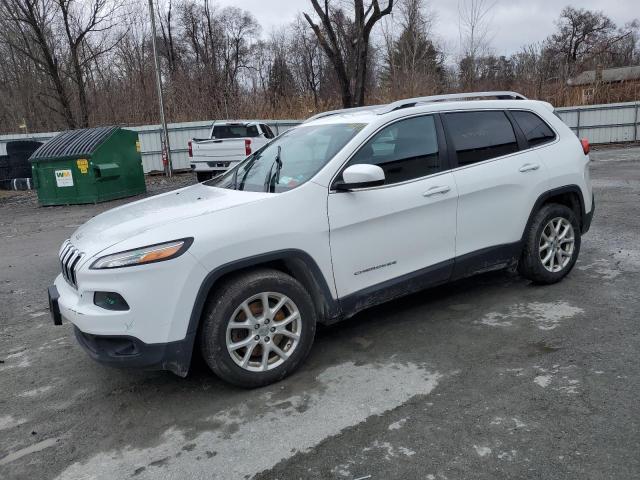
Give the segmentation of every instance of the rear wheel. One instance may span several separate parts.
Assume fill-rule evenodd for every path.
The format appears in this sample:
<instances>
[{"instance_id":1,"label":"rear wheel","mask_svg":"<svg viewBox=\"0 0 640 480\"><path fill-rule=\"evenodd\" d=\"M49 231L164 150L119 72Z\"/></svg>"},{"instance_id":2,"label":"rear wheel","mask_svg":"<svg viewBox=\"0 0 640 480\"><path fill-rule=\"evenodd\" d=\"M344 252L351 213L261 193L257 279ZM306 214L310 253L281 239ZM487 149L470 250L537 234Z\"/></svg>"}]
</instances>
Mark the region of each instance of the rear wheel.
<instances>
[{"instance_id":1,"label":"rear wheel","mask_svg":"<svg viewBox=\"0 0 640 480\"><path fill-rule=\"evenodd\" d=\"M287 376L297 369L309 353L315 335L316 315L311 298L302 285L293 278L277 270L260 270L238 276L223 285L210 300L205 311L201 333L201 350L206 363L219 377L235 385L247 388L254 388L275 382Z\"/></svg>"},{"instance_id":2,"label":"rear wheel","mask_svg":"<svg viewBox=\"0 0 640 480\"><path fill-rule=\"evenodd\" d=\"M537 283L544 284L551 284L559 281L569 273L575 264L579 253L581 242L580 227L578 219L572 209L564 205L556 204L547 204L538 211L533 220L525 237L525 244L518 268L520 273L525 277Z\"/></svg>"}]
</instances>

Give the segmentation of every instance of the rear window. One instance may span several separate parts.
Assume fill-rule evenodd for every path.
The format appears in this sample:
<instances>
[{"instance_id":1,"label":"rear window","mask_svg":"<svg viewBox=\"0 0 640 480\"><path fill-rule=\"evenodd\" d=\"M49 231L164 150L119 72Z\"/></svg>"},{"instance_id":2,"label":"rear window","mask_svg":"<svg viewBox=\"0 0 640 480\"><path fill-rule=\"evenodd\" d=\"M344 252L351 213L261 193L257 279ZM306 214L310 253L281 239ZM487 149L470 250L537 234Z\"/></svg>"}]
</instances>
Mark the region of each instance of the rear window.
<instances>
[{"instance_id":1,"label":"rear window","mask_svg":"<svg viewBox=\"0 0 640 480\"><path fill-rule=\"evenodd\" d=\"M448 131L453 141L457 156L458 165L463 166L506 155L518 151L518 146L515 134L511 123L503 111L477 111L471 112L449 113L445 114Z\"/></svg>"},{"instance_id":2,"label":"rear window","mask_svg":"<svg viewBox=\"0 0 640 480\"><path fill-rule=\"evenodd\" d=\"M551 128L538 116L532 112L524 111L512 111L511 113L526 138L528 142L529 146L534 146L549 142L555 139L555 134Z\"/></svg>"},{"instance_id":3,"label":"rear window","mask_svg":"<svg viewBox=\"0 0 640 480\"><path fill-rule=\"evenodd\" d=\"M237 138L256 137L259 135L258 130L256 125L252 125L248 126L239 124L240 125L215 125L213 128L213 134L212 138L218 139Z\"/></svg>"}]
</instances>

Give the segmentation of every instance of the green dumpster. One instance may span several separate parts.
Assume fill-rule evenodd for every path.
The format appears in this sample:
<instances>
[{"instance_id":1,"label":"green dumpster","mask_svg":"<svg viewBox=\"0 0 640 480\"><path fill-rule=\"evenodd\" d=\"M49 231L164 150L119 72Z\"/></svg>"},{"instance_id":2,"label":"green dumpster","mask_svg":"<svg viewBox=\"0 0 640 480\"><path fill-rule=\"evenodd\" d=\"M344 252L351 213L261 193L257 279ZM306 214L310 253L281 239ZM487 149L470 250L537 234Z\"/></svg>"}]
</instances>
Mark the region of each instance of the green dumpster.
<instances>
[{"instance_id":1,"label":"green dumpster","mask_svg":"<svg viewBox=\"0 0 640 480\"><path fill-rule=\"evenodd\" d=\"M146 188L137 133L132 131L113 126L67 131L59 134L37 149L30 158L32 169L34 186L37 190L39 202L43 205L60 205L94 203L132 196L145 192Z\"/></svg>"}]
</instances>

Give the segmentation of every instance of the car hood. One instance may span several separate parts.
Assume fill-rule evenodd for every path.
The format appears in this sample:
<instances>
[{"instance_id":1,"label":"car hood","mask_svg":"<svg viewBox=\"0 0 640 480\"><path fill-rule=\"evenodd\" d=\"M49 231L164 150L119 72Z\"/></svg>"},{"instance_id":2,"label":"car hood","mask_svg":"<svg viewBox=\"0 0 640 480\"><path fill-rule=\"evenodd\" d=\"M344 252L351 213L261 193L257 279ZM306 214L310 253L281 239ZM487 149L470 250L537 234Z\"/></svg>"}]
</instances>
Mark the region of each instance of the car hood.
<instances>
[{"instance_id":1,"label":"car hood","mask_svg":"<svg viewBox=\"0 0 640 480\"><path fill-rule=\"evenodd\" d=\"M263 199L273 195L268 193L239 191L212 187L199 184L134 202L109 210L92 218L73 233L71 241L76 247L85 253L93 255L122 241L147 231L175 222L212 213ZM158 241L171 240L158 237ZM189 232L185 232L185 237L189 236Z\"/></svg>"}]
</instances>

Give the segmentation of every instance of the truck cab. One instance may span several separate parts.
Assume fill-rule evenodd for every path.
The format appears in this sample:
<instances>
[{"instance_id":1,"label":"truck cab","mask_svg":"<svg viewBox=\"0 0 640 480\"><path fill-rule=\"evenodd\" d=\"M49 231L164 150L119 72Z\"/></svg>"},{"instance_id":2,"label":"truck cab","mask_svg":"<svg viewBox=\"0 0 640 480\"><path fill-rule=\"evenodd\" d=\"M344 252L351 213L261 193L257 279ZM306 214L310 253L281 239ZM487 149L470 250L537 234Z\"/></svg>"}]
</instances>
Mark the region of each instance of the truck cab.
<instances>
[{"instance_id":1,"label":"truck cab","mask_svg":"<svg viewBox=\"0 0 640 480\"><path fill-rule=\"evenodd\" d=\"M189 141L188 148L191 168L196 174L199 182L205 181L224 173L275 137L270 127L263 123L255 122L215 122L211 127L209 138L205 139L195 138Z\"/></svg>"}]
</instances>

